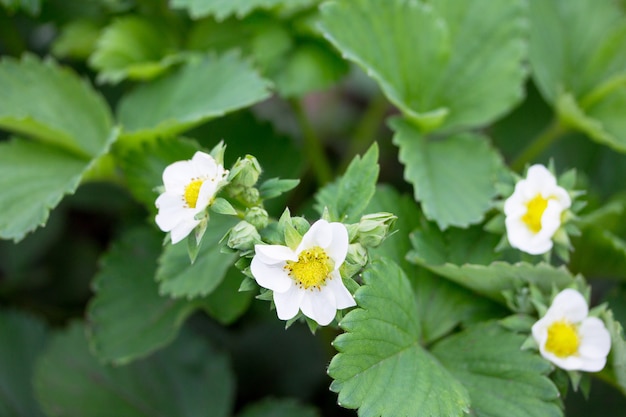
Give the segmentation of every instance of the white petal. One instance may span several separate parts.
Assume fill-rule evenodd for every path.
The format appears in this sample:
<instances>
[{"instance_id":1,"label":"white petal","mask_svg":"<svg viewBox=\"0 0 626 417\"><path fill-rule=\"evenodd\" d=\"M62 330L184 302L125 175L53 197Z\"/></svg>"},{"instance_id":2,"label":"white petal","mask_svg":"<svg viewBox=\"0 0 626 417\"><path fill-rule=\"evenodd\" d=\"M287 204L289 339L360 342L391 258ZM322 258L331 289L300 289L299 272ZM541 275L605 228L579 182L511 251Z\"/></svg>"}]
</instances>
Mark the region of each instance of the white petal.
<instances>
[{"instance_id":1,"label":"white petal","mask_svg":"<svg viewBox=\"0 0 626 417\"><path fill-rule=\"evenodd\" d=\"M547 318L551 318L551 321L562 320L566 320L571 323L579 323L587 317L588 311L587 302L580 292L568 288L560 292L554 299L545 316Z\"/></svg>"},{"instance_id":2,"label":"white petal","mask_svg":"<svg viewBox=\"0 0 626 417\"><path fill-rule=\"evenodd\" d=\"M316 321L319 325L324 326L329 324L334 318L337 310L335 297L332 291L329 291L327 287L322 287L322 290L304 290L306 291L300 307L304 315Z\"/></svg>"},{"instance_id":3,"label":"white petal","mask_svg":"<svg viewBox=\"0 0 626 417\"><path fill-rule=\"evenodd\" d=\"M173 245L179 242L189 235L193 230L200 222L195 220L184 220L177 224L171 231L171 239Z\"/></svg>"},{"instance_id":4,"label":"white petal","mask_svg":"<svg viewBox=\"0 0 626 417\"><path fill-rule=\"evenodd\" d=\"M549 317L547 319L544 315L544 318L540 319L533 325L531 330L533 337L537 343L538 346L544 346L547 341L548 335L548 328L552 322Z\"/></svg>"},{"instance_id":5,"label":"white petal","mask_svg":"<svg viewBox=\"0 0 626 417\"><path fill-rule=\"evenodd\" d=\"M528 182L528 187L533 189L535 191L540 192L544 190L550 190L556 187L556 179L552 173L544 166L540 164L536 164L528 168L526 179ZM541 194L545 197L550 197L547 195Z\"/></svg>"},{"instance_id":6,"label":"white petal","mask_svg":"<svg viewBox=\"0 0 626 417\"><path fill-rule=\"evenodd\" d=\"M561 206L563 210L568 209L571 205L571 199L568 192L566 190L559 186L557 186L552 192L552 197L556 199L559 203Z\"/></svg>"},{"instance_id":7,"label":"white petal","mask_svg":"<svg viewBox=\"0 0 626 417\"><path fill-rule=\"evenodd\" d=\"M284 262L288 260L293 261L298 261L298 256L289 247L280 245L255 245L255 257L257 257L265 263L271 265L280 263Z\"/></svg>"},{"instance_id":8,"label":"white petal","mask_svg":"<svg viewBox=\"0 0 626 417\"><path fill-rule=\"evenodd\" d=\"M300 308L302 301L305 296L305 291L294 285L288 291L281 293L274 292L273 297L279 319L284 320L288 320L296 316Z\"/></svg>"},{"instance_id":9,"label":"white petal","mask_svg":"<svg viewBox=\"0 0 626 417\"><path fill-rule=\"evenodd\" d=\"M310 229L304 235L296 251L298 254L302 251L317 246L326 249L330 245L333 236L332 232L333 230L328 222L322 219L320 219L312 225Z\"/></svg>"},{"instance_id":10,"label":"white petal","mask_svg":"<svg viewBox=\"0 0 626 417\"><path fill-rule=\"evenodd\" d=\"M541 350L541 355L559 367L566 370L582 370L585 361L579 357L574 355L562 358L555 355L549 352Z\"/></svg>"},{"instance_id":11,"label":"white petal","mask_svg":"<svg viewBox=\"0 0 626 417\"><path fill-rule=\"evenodd\" d=\"M550 199L542 215L541 222L541 229L539 233L544 237L551 238L561 225L561 215L563 211L563 208L559 202L553 199Z\"/></svg>"},{"instance_id":12,"label":"white petal","mask_svg":"<svg viewBox=\"0 0 626 417\"><path fill-rule=\"evenodd\" d=\"M186 160L184 161L178 161L166 167L163 172L162 178L166 191L177 194L182 195L184 194L185 188L195 176L192 164Z\"/></svg>"},{"instance_id":13,"label":"white petal","mask_svg":"<svg viewBox=\"0 0 626 417\"><path fill-rule=\"evenodd\" d=\"M579 351L581 356L592 359L606 358L611 348L611 337L602 320L595 317L588 317L580 324L579 331L582 339Z\"/></svg>"},{"instance_id":14,"label":"white petal","mask_svg":"<svg viewBox=\"0 0 626 417\"><path fill-rule=\"evenodd\" d=\"M258 254L253 257L250 268L252 274L259 285L270 290L283 293L289 290L293 284L293 281L284 269L284 263L266 264Z\"/></svg>"},{"instance_id":15,"label":"white petal","mask_svg":"<svg viewBox=\"0 0 626 417\"><path fill-rule=\"evenodd\" d=\"M334 270L338 270L345 260L348 251L349 241L348 231L344 224L335 222L329 224L332 235L331 241L328 246L323 248L327 251L328 256L335 262Z\"/></svg>"},{"instance_id":16,"label":"white petal","mask_svg":"<svg viewBox=\"0 0 626 417\"><path fill-rule=\"evenodd\" d=\"M548 251L552 248L553 244L551 237L539 234L534 234L520 218L508 217L505 220L507 232L507 238L511 246L527 253L535 255L546 253Z\"/></svg>"},{"instance_id":17,"label":"white petal","mask_svg":"<svg viewBox=\"0 0 626 417\"><path fill-rule=\"evenodd\" d=\"M196 204L196 208L201 211L205 209L209 204L216 193L217 187L217 182L208 180L203 182L199 191L197 200Z\"/></svg>"},{"instance_id":18,"label":"white petal","mask_svg":"<svg viewBox=\"0 0 626 417\"><path fill-rule=\"evenodd\" d=\"M160 229L164 231L170 231L180 222L193 217L193 215L189 216L188 210L183 207L179 197L166 193L162 193L157 199L155 203L159 211L155 218L155 220Z\"/></svg>"},{"instance_id":19,"label":"white petal","mask_svg":"<svg viewBox=\"0 0 626 417\"><path fill-rule=\"evenodd\" d=\"M337 271L332 271L330 279L326 281L326 286L329 290L333 292L336 302L336 309L342 309L354 306L356 305L354 298L344 285L340 276Z\"/></svg>"},{"instance_id":20,"label":"white petal","mask_svg":"<svg viewBox=\"0 0 626 417\"><path fill-rule=\"evenodd\" d=\"M582 363L578 369L582 371L591 372L597 372L603 369L606 363L606 356L601 358L586 358L582 359Z\"/></svg>"}]
</instances>

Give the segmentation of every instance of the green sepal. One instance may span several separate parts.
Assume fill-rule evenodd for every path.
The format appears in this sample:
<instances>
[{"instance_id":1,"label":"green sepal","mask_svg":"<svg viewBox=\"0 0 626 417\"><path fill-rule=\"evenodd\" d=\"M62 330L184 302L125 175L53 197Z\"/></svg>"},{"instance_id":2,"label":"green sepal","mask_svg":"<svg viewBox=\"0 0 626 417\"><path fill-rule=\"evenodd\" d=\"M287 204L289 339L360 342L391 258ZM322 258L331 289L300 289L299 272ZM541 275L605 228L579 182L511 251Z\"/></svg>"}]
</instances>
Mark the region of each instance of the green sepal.
<instances>
[{"instance_id":1,"label":"green sepal","mask_svg":"<svg viewBox=\"0 0 626 417\"><path fill-rule=\"evenodd\" d=\"M300 183L300 179L288 179L272 178L265 181L261 184L259 188L260 198L264 200L275 198L293 189Z\"/></svg>"},{"instance_id":2,"label":"green sepal","mask_svg":"<svg viewBox=\"0 0 626 417\"><path fill-rule=\"evenodd\" d=\"M213 201L209 207L210 210L216 213L233 216L237 216L238 214L237 210L224 198L218 197Z\"/></svg>"}]
</instances>

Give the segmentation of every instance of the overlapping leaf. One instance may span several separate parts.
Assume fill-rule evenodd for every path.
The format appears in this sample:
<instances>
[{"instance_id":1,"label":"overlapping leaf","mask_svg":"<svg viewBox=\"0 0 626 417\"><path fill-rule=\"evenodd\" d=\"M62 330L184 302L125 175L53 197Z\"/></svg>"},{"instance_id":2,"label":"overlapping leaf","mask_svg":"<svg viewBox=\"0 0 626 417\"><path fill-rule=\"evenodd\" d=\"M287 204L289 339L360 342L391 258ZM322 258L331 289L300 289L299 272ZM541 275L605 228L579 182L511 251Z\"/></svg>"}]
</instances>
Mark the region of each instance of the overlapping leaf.
<instances>
[{"instance_id":1,"label":"overlapping leaf","mask_svg":"<svg viewBox=\"0 0 626 417\"><path fill-rule=\"evenodd\" d=\"M156 279L160 284L160 293L177 298L184 297L193 298L207 295L214 291L223 280L227 271L235 260L235 255L222 253L219 242L228 230L236 224L237 220L230 217L212 214L203 238L200 250L194 263L190 263L187 247L184 242L174 245L167 246L159 260L159 267L157 271Z\"/></svg>"},{"instance_id":2,"label":"overlapping leaf","mask_svg":"<svg viewBox=\"0 0 626 417\"><path fill-rule=\"evenodd\" d=\"M557 0L553 1L531 0L531 30L530 59L534 78L544 96L556 109L563 123L583 131L592 138L622 152L626 152L626 123L618 110L626 104L626 52L623 47L626 37L626 19L616 2L609 0Z\"/></svg>"},{"instance_id":3,"label":"overlapping leaf","mask_svg":"<svg viewBox=\"0 0 626 417\"><path fill-rule=\"evenodd\" d=\"M32 316L12 311L2 311L0 315L0 360L0 415L14 417L44 417L35 399L31 382L35 361L44 348L47 337L47 330L42 322Z\"/></svg>"},{"instance_id":4,"label":"overlapping leaf","mask_svg":"<svg viewBox=\"0 0 626 417\"><path fill-rule=\"evenodd\" d=\"M0 63L0 128L31 136L36 142L17 139L0 144L0 185L4 191L0 195L0 238L20 240L29 232L46 223L50 209L55 207L64 195L74 192L84 174L98 157L107 151L115 136L109 111L103 100L84 82L68 70L61 68L52 61L42 62L32 56L26 56L20 61L5 57Z\"/></svg>"},{"instance_id":5,"label":"overlapping leaf","mask_svg":"<svg viewBox=\"0 0 626 417\"><path fill-rule=\"evenodd\" d=\"M230 413L233 400L234 379L226 356L207 345L205 341L184 332L174 344L149 358L123 367L114 367L103 365L89 351L82 323L76 322L52 339L48 348L37 364L34 383L36 395L47 416L84 417L109 416L144 417L178 416L185 417L227 417Z\"/></svg>"},{"instance_id":6,"label":"overlapping leaf","mask_svg":"<svg viewBox=\"0 0 626 417\"><path fill-rule=\"evenodd\" d=\"M167 25L140 16L128 16L117 19L103 30L98 40L94 51L89 60L90 65L98 72L98 82L117 83L127 78L131 79L146 80L154 78L163 72L171 65L182 60L182 56L174 53L177 45L175 35Z\"/></svg>"},{"instance_id":7,"label":"overlapping leaf","mask_svg":"<svg viewBox=\"0 0 626 417\"><path fill-rule=\"evenodd\" d=\"M411 237L414 249L407 256L409 260L478 293L500 302L504 301L502 292L515 289L532 283L546 293L550 293L554 287L561 289L573 283L575 279L567 269L563 266L557 268L545 263L534 265L524 262L513 264L501 261L496 261L487 265L469 263L455 264L449 262L446 256L448 250L441 240L439 242L430 240L432 234L424 233L413 233Z\"/></svg>"},{"instance_id":8,"label":"overlapping leaf","mask_svg":"<svg viewBox=\"0 0 626 417\"><path fill-rule=\"evenodd\" d=\"M459 134L442 139L436 139L420 134L419 130L402 119L393 119L392 124L395 131L394 142L400 148L399 159L405 166L404 178L413 184L415 199L422 203L423 212L428 219L436 221L441 229L451 226L465 227L482 221L485 212L492 207L492 201L497 193L495 185L498 172L502 167L502 161L496 150L491 147L487 138L481 135L470 133Z\"/></svg>"},{"instance_id":9,"label":"overlapping leaf","mask_svg":"<svg viewBox=\"0 0 626 417\"><path fill-rule=\"evenodd\" d=\"M123 97L117 110L119 119L129 136L143 137L174 135L215 117L221 116L227 113L256 103L269 97L268 85L249 64L234 52L220 56L197 57L176 71L151 83L140 86Z\"/></svg>"},{"instance_id":10,"label":"overlapping leaf","mask_svg":"<svg viewBox=\"0 0 626 417\"><path fill-rule=\"evenodd\" d=\"M508 110L523 97L522 86L525 74L522 64L526 54L525 41L527 21L524 2L480 0L469 3L445 0L423 2L400 0L359 0L355 1L331 2L322 7L322 30L327 37L346 57L363 67L380 85L389 100L401 109L405 116L417 124L422 130L449 129L481 125L490 122Z\"/></svg>"},{"instance_id":11,"label":"overlapping leaf","mask_svg":"<svg viewBox=\"0 0 626 417\"><path fill-rule=\"evenodd\" d=\"M379 171L378 160L378 147L375 143L362 157L355 157L342 177L321 189L316 195L316 208L320 214L327 208L333 221L339 221L348 223L358 221L374 194Z\"/></svg>"},{"instance_id":12,"label":"overlapping leaf","mask_svg":"<svg viewBox=\"0 0 626 417\"><path fill-rule=\"evenodd\" d=\"M358 290L355 297L359 307L347 314L340 324L346 332L335 339L334 346L340 353L332 359L328 372L334 380L330 388L339 394L339 404L346 408L359 408L359 415L364 417L419 416L463 416L469 409L469 398L466 389L425 350L419 344L421 330L417 307L409 282L400 268L391 261L385 260L376 263L363 275L365 285Z\"/></svg>"},{"instance_id":13,"label":"overlapping leaf","mask_svg":"<svg viewBox=\"0 0 626 417\"><path fill-rule=\"evenodd\" d=\"M145 355L170 342L174 339L182 322L194 307L185 300L175 300L159 295L157 283L154 278L157 266L157 259L161 251L162 235L148 228L132 230L115 245L104 259L102 268L92 284L95 294L88 307L90 344L102 360L121 364Z\"/></svg>"},{"instance_id":14,"label":"overlapping leaf","mask_svg":"<svg viewBox=\"0 0 626 417\"><path fill-rule=\"evenodd\" d=\"M470 328L456 335L447 338L434 346L432 353L464 386L468 390L471 400L471 414L480 417L556 417L563 416L563 412L559 405L559 392L553 382L545 375L551 371L551 365L534 352L520 350L526 336L508 332L495 323L485 323Z\"/></svg>"}]
</instances>

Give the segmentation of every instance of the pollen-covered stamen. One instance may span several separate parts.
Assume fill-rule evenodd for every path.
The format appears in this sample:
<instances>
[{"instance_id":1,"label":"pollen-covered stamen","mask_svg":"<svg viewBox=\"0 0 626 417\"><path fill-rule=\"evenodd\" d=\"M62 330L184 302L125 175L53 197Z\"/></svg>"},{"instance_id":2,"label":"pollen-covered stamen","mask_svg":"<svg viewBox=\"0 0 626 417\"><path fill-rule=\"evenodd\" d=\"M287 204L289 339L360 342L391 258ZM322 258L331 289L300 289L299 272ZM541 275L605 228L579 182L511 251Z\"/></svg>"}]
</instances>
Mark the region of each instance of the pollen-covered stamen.
<instances>
[{"instance_id":1,"label":"pollen-covered stamen","mask_svg":"<svg viewBox=\"0 0 626 417\"><path fill-rule=\"evenodd\" d=\"M198 198L201 187L204 181L196 178L185 187L184 196L183 196L186 203L189 208L196 208Z\"/></svg>"},{"instance_id":2,"label":"pollen-covered stamen","mask_svg":"<svg viewBox=\"0 0 626 417\"><path fill-rule=\"evenodd\" d=\"M551 324L548 329L548 337L545 345L545 349L558 357L564 358L575 354L578 350L580 343L580 339L577 327L573 324L564 320L562 321L557 321Z\"/></svg>"},{"instance_id":3,"label":"pollen-covered stamen","mask_svg":"<svg viewBox=\"0 0 626 417\"><path fill-rule=\"evenodd\" d=\"M548 199L543 198L542 194L537 194L533 199L526 203L527 211L522 217L522 221L526 224L533 233L538 233L541 229L541 220L544 212L547 207L548 203Z\"/></svg>"},{"instance_id":4,"label":"pollen-covered stamen","mask_svg":"<svg viewBox=\"0 0 626 417\"><path fill-rule=\"evenodd\" d=\"M334 262L321 247L317 246L303 251L299 255L297 261L287 261L285 267L289 274L296 282L300 286L307 289L314 287L319 289L325 282L334 268Z\"/></svg>"}]
</instances>

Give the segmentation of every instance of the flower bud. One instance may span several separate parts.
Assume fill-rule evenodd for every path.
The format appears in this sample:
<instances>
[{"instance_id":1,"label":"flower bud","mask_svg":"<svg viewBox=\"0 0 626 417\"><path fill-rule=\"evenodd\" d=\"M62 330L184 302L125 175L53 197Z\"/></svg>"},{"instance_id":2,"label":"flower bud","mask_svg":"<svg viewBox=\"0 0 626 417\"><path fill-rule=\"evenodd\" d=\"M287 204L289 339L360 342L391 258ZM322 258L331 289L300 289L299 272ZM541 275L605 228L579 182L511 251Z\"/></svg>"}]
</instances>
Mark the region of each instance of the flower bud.
<instances>
[{"instance_id":1,"label":"flower bud","mask_svg":"<svg viewBox=\"0 0 626 417\"><path fill-rule=\"evenodd\" d=\"M244 218L245 220L256 228L260 230L265 228L268 224L268 215L267 211L260 207L250 207L246 212Z\"/></svg>"},{"instance_id":2,"label":"flower bud","mask_svg":"<svg viewBox=\"0 0 626 417\"><path fill-rule=\"evenodd\" d=\"M347 277L351 277L360 272L364 268L368 261L368 257L366 249L359 243L354 243L349 245L347 254L343 265L342 266L342 274Z\"/></svg>"},{"instance_id":3,"label":"flower bud","mask_svg":"<svg viewBox=\"0 0 626 417\"><path fill-rule=\"evenodd\" d=\"M231 184L236 187L239 186L246 188L253 187L257 182L262 170L256 158L250 155L246 155L246 157L237 161L232 168L230 178Z\"/></svg>"},{"instance_id":4,"label":"flower bud","mask_svg":"<svg viewBox=\"0 0 626 417\"><path fill-rule=\"evenodd\" d=\"M256 228L245 220L240 222L229 231L227 245L232 249L245 251L253 249L254 245L261 242L261 238Z\"/></svg>"},{"instance_id":5,"label":"flower bud","mask_svg":"<svg viewBox=\"0 0 626 417\"><path fill-rule=\"evenodd\" d=\"M358 242L367 247L378 247L388 235L391 228L394 224L397 218L395 215L385 212L381 212L362 216L357 229Z\"/></svg>"}]
</instances>

